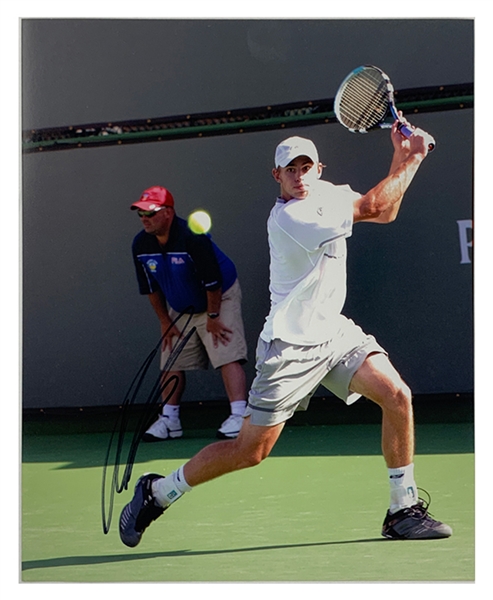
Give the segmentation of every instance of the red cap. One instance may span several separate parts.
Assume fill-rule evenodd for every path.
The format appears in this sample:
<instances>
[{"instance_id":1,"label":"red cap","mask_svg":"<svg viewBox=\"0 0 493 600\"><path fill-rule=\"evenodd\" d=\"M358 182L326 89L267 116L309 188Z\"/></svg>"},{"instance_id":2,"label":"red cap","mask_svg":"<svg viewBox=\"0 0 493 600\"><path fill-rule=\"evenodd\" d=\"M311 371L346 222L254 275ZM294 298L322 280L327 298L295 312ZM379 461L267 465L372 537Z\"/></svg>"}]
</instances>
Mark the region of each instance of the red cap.
<instances>
[{"instance_id":1,"label":"red cap","mask_svg":"<svg viewBox=\"0 0 493 600\"><path fill-rule=\"evenodd\" d=\"M158 186L153 186L153 187L146 189L142 194L138 202L131 205L131 210L141 209L147 211L161 208L165 206L174 207L174 199L171 193L166 188Z\"/></svg>"}]
</instances>

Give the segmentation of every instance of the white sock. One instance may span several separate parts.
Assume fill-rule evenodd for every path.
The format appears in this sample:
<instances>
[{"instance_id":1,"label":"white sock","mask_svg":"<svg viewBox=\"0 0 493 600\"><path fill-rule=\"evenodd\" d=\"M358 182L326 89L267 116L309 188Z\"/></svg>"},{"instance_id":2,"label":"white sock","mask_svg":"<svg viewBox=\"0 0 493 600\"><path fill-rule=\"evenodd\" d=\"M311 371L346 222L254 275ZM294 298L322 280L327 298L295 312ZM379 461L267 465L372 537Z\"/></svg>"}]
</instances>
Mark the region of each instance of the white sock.
<instances>
[{"instance_id":1,"label":"white sock","mask_svg":"<svg viewBox=\"0 0 493 600\"><path fill-rule=\"evenodd\" d=\"M179 405L171 405L165 404L162 410L162 414L163 416L167 416L173 419L179 419L180 407Z\"/></svg>"},{"instance_id":2,"label":"white sock","mask_svg":"<svg viewBox=\"0 0 493 600\"><path fill-rule=\"evenodd\" d=\"M394 513L404 508L407 508L416 504L418 500L417 489L414 479L414 465L412 462L410 465L400 468L388 469L390 488L390 512Z\"/></svg>"},{"instance_id":3,"label":"white sock","mask_svg":"<svg viewBox=\"0 0 493 600\"><path fill-rule=\"evenodd\" d=\"M231 409L231 414L234 415L239 416L243 416L244 413L246 408L247 402L245 401L241 401L237 400L239 401L234 401L230 403Z\"/></svg>"},{"instance_id":4,"label":"white sock","mask_svg":"<svg viewBox=\"0 0 493 600\"><path fill-rule=\"evenodd\" d=\"M186 492L191 491L192 487L186 482L183 471L183 464L181 467L166 477L155 480L152 484L152 493L158 504L166 508L168 506L174 502Z\"/></svg>"}]
</instances>

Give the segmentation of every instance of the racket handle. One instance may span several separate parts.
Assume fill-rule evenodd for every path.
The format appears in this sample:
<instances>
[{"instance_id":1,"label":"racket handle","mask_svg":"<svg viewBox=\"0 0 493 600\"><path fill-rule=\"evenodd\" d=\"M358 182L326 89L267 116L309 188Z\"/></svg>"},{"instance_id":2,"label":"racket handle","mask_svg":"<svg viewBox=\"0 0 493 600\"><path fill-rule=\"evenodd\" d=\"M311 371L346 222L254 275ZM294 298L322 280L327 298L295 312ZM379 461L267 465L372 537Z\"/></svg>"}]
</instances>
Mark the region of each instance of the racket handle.
<instances>
[{"instance_id":1,"label":"racket handle","mask_svg":"<svg viewBox=\"0 0 493 600\"><path fill-rule=\"evenodd\" d=\"M398 131L405 137L408 138L412 135L413 131L403 123L399 123L397 127ZM435 141L432 137L432 141L428 144L428 151L430 152L434 150L435 146Z\"/></svg>"},{"instance_id":2,"label":"racket handle","mask_svg":"<svg viewBox=\"0 0 493 600\"><path fill-rule=\"evenodd\" d=\"M405 138L410 138L413 132L413 130L412 130L403 123L402 122L397 125L398 132L399 131Z\"/></svg>"}]
</instances>

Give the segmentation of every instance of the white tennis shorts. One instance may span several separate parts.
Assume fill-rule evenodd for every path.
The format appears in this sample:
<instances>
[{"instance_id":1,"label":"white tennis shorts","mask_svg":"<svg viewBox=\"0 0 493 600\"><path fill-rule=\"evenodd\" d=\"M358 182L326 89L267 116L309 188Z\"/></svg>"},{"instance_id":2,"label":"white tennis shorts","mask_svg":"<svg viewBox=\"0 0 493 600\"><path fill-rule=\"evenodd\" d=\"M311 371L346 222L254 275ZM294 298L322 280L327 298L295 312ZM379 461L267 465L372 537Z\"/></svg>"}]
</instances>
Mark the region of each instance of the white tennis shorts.
<instances>
[{"instance_id":1,"label":"white tennis shorts","mask_svg":"<svg viewBox=\"0 0 493 600\"><path fill-rule=\"evenodd\" d=\"M376 341L374 337L366 334L351 319L343 319L341 327L332 340L316 346L296 346L277 339L267 342L260 338L257 345L256 364L257 373L250 391L245 417L250 416L251 424L269 426L284 422L292 416L296 410L307 410L310 399L320 384L350 405L360 398L360 394L350 392L349 386L353 376L370 353L387 353Z\"/></svg>"}]
</instances>

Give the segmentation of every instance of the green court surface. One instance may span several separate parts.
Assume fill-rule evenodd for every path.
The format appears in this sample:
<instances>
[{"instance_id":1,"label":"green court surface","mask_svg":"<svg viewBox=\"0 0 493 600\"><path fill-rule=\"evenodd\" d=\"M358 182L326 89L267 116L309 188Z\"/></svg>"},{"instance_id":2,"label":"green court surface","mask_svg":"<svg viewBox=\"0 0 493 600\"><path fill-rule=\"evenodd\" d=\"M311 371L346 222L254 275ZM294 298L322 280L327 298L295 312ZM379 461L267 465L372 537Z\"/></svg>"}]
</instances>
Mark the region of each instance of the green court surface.
<instances>
[{"instance_id":1,"label":"green court surface","mask_svg":"<svg viewBox=\"0 0 493 600\"><path fill-rule=\"evenodd\" d=\"M119 510L131 499L131 489L117 495L109 534L102 533L101 492L102 471L109 435L104 433L46 434L23 434L22 492L22 570L20 580L26 582L474 582L474 439L472 423L418 424L415 469L418 484L432 495L431 514L451 525L455 533L450 539L429 541L389 541L379 535L388 502L388 486L385 466L380 453L380 427L376 425L287 426L271 456L259 466L209 482L184 496L147 530L140 545L132 550L122 545L118 535ZM130 487L143 472L169 473L214 438L214 430L188 431L181 440L139 446Z\"/></svg>"}]
</instances>

